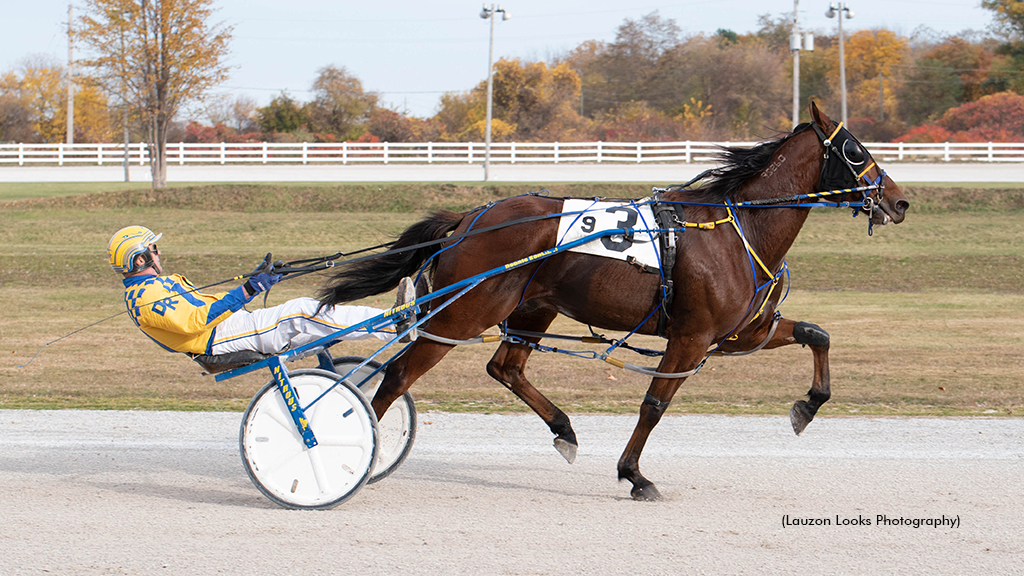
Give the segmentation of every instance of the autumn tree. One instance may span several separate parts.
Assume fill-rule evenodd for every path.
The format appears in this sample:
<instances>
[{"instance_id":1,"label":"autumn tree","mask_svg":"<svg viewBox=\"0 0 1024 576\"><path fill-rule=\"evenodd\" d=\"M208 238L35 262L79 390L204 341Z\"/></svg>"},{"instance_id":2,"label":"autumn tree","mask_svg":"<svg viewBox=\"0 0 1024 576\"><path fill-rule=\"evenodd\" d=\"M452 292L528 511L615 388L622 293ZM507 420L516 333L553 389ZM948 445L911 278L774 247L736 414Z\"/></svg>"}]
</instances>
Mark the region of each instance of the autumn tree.
<instances>
[{"instance_id":1,"label":"autumn tree","mask_svg":"<svg viewBox=\"0 0 1024 576\"><path fill-rule=\"evenodd\" d=\"M587 123L579 114L580 79L576 73L565 63L550 68L543 62L524 63L517 59L501 59L496 63L493 82L494 88L494 117L502 121L512 128L516 140L534 141L571 140L585 137Z\"/></svg>"},{"instance_id":2,"label":"autumn tree","mask_svg":"<svg viewBox=\"0 0 1024 576\"><path fill-rule=\"evenodd\" d=\"M615 41L607 44L593 43L586 45L566 58L566 62L580 76L586 116L591 116L601 111L608 111L628 102L643 100L647 98L647 85L662 56L680 42L680 29L672 18L663 18L655 11L636 20L627 18L617 29Z\"/></svg>"},{"instance_id":3,"label":"autumn tree","mask_svg":"<svg viewBox=\"0 0 1024 576\"><path fill-rule=\"evenodd\" d=\"M22 62L19 72L7 72L0 81L0 97L3 103L0 113L0 126L4 126L0 138L28 142L60 142L66 140L67 116L67 84L65 68L45 57L29 57ZM77 82L78 88L75 93L75 142L99 142L108 141L112 134L112 125L106 95L89 78L83 77Z\"/></svg>"},{"instance_id":4,"label":"autumn tree","mask_svg":"<svg viewBox=\"0 0 1024 576\"><path fill-rule=\"evenodd\" d=\"M309 129L315 133L329 133L342 140L354 140L366 133L366 123L377 104L378 99L375 94L364 91L361 81L344 67L330 65L319 69L312 87L314 99L306 107L309 120Z\"/></svg>"},{"instance_id":5,"label":"autumn tree","mask_svg":"<svg viewBox=\"0 0 1024 576\"><path fill-rule=\"evenodd\" d=\"M157 188L165 186L167 177L166 142L173 121L186 103L202 100L208 90L227 78L228 70L223 61L227 54L232 28L212 21L213 0L85 0L85 13L76 26L78 39L92 54L82 63L97 71L97 77L112 94L122 94L140 110L148 135L153 186Z\"/></svg>"},{"instance_id":6,"label":"autumn tree","mask_svg":"<svg viewBox=\"0 0 1024 576\"><path fill-rule=\"evenodd\" d=\"M266 106L256 109L256 116L263 133L291 133L308 123L308 117L304 108L285 92L276 97Z\"/></svg>"},{"instance_id":7,"label":"autumn tree","mask_svg":"<svg viewBox=\"0 0 1024 576\"><path fill-rule=\"evenodd\" d=\"M978 100L947 110L937 122L915 127L895 141L908 142L976 142L980 141L1005 142L1018 142L1024 139L1024 95L1008 91L982 97Z\"/></svg>"}]
</instances>

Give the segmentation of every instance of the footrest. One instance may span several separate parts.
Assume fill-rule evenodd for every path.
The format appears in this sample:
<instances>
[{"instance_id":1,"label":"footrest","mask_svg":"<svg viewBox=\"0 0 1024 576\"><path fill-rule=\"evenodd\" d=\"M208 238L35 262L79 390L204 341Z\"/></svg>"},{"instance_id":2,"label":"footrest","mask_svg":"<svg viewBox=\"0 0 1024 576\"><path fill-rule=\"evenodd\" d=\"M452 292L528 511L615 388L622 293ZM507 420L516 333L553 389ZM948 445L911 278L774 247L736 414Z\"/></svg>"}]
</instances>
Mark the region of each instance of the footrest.
<instances>
[{"instance_id":1,"label":"footrest","mask_svg":"<svg viewBox=\"0 0 1024 576\"><path fill-rule=\"evenodd\" d=\"M189 355L194 361L204 368L207 373L211 375L241 367L269 358L272 355L267 355L254 351L240 351L218 355L196 354Z\"/></svg>"}]
</instances>

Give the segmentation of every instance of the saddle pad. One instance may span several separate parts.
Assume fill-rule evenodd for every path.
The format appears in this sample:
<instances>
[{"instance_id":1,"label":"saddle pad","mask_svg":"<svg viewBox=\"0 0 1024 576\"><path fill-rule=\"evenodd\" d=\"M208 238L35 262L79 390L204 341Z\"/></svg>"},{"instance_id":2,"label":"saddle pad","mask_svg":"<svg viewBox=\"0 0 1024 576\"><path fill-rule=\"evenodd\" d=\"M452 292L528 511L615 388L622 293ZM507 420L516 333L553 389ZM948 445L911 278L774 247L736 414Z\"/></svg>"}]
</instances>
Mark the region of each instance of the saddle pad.
<instances>
[{"instance_id":1,"label":"saddle pad","mask_svg":"<svg viewBox=\"0 0 1024 576\"><path fill-rule=\"evenodd\" d=\"M657 233L646 232L658 228L650 204L646 203L640 204L625 202L604 202L585 199L565 199L562 212L570 213L559 218L558 239L559 245L574 241L596 232L619 228L626 229L631 228L637 231L631 238L626 234L606 236L570 249L569 251L584 253L622 260L635 259L638 264L659 268L660 250ZM581 214L574 213L586 211Z\"/></svg>"}]
</instances>

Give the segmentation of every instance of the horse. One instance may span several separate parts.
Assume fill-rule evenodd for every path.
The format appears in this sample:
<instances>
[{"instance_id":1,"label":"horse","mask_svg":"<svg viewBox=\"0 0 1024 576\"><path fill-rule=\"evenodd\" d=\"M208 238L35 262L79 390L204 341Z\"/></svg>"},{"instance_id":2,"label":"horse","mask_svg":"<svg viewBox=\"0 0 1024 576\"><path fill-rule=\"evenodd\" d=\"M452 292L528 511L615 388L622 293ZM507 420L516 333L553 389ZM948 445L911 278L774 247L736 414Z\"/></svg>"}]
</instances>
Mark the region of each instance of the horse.
<instances>
[{"instance_id":1,"label":"horse","mask_svg":"<svg viewBox=\"0 0 1024 576\"><path fill-rule=\"evenodd\" d=\"M816 324L783 318L776 311L782 289L773 289L784 267L784 258L800 230L820 192L836 190L833 204L867 212L869 226L903 222L909 203L897 184L875 164L869 152L841 125L810 104L811 122L751 148L722 147L720 167L711 171L702 187L669 186L660 200L682 206L687 224L671 229L677 255L663 275L649 273L625 261L571 251L560 252L494 276L455 299L419 327L438 341L421 335L390 363L371 405L378 417L460 341L476 337L502 322L506 330L533 333L529 338L501 341L485 371L533 409L555 435L554 447L572 464L578 444L569 417L528 382L525 365L542 334L559 314L600 329L658 334L667 339L666 348L640 407L638 422L617 464L618 478L632 483L630 494L635 500L659 500L662 494L640 471L639 458L648 438L685 379L703 365L711 350L728 354L800 344L811 348L814 375L806 400L798 400L789 412L794 432L799 435L830 396L828 333ZM563 198L530 195L510 198L462 213L439 211L405 230L384 256L339 266L320 292L321 305L329 306L393 290L401 279L424 268L436 290L556 246L558 219L549 217L563 211ZM422 278L418 283L418 298L428 291ZM665 283L672 282L671 303L666 298ZM489 228L485 233L469 235L471 229Z\"/></svg>"}]
</instances>

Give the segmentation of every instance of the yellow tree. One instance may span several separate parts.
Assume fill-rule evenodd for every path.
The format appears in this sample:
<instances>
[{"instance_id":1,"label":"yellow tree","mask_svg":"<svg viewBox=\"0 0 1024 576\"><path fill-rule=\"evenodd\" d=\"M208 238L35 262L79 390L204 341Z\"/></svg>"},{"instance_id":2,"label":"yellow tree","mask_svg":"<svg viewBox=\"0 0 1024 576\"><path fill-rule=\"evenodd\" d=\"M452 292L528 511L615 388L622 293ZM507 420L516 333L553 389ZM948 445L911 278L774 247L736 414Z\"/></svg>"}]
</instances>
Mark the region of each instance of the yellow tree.
<instances>
[{"instance_id":1,"label":"yellow tree","mask_svg":"<svg viewBox=\"0 0 1024 576\"><path fill-rule=\"evenodd\" d=\"M894 115L898 106L893 68L901 66L908 56L909 44L906 38L900 37L890 30L880 29L858 31L845 41L845 54L849 117L867 116L879 117L879 102L884 102L884 112L887 117ZM838 44L829 48L827 57L830 63L829 80L835 94L839 93L839 69Z\"/></svg>"},{"instance_id":2,"label":"yellow tree","mask_svg":"<svg viewBox=\"0 0 1024 576\"><path fill-rule=\"evenodd\" d=\"M9 72L0 79L0 91L10 103L16 103L24 118L20 122L24 128L10 131L21 140L47 143L64 141L66 137L66 73L62 67L44 59L28 59L22 66L21 74ZM79 78L76 83L78 87L75 94L75 116L76 142L98 142L108 140L112 134L107 99L101 90L87 78Z\"/></svg>"},{"instance_id":3,"label":"yellow tree","mask_svg":"<svg viewBox=\"0 0 1024 576\"><path fill-rule=\"evenodd\" d=\"M140 110L148 134L153 186L158 188L166 185L166 145L168 125L188 102L201 100L210 89L227 78L228 70L223 61L228 52L231 27L209 22L213 14L212 0L86 0L85 14L77 25L79 39L93 55L82 63L99 71L98 77L111 92L118 94Z\"/></svg>"}]
</instances>

